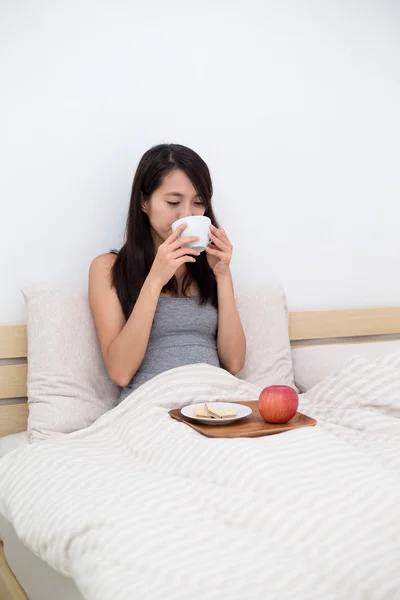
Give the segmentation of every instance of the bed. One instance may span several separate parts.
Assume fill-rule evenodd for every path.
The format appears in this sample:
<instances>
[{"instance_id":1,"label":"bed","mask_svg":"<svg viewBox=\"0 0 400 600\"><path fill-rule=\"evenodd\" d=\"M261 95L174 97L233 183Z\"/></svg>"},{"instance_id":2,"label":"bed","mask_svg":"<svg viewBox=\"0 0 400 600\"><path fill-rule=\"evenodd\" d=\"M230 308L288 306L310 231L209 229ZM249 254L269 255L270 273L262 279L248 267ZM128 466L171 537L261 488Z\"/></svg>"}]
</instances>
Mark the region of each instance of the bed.
<instances>
[{"instance_id":1,"label":"bed","mask_svg":"<svg viewBox=\"0 0 400 600\"><path fill-rule=\"evenodd\" d=\"M398 337L400 333L400 308L396 307L345 310L292 312L289 316L289 335L292 347L317 345L322 342L356 344L362 342L379 343L388 338ZM3 517L0 522L0 600L54 600L82 600L85 599L72 579L60 573L30 551L18 537L10 524ZM0 415L0 435L3 439L3 443L0 447L0 456L28 443L26 433L28 410L26 401L27 389L27 340L26 325L4 325L0 327ZM364 598L373 598L373 595L366 594ZM389 600L395 600L393 595Z\"/></svg>"}]
</instances>

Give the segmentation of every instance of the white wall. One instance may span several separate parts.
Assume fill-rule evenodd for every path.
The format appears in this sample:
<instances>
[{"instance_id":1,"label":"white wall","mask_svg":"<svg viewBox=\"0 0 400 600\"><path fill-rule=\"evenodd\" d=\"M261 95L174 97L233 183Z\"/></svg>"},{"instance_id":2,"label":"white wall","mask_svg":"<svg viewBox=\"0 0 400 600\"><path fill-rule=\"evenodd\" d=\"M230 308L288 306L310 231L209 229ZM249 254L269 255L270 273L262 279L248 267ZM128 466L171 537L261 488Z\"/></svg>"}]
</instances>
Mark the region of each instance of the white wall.
<instances>
[{"instance_id":1,"label":"white wall","mask_svg":"<svg viewBox=\"0 0 400 600\"><path fill-rule=\"evenodd\" d=\"M70 0L66 3L47 0L3 0L0 21L1 116L0 251L0 323L24 320L24 310L20 287L31 282L61 282L86 288L88 265L94 256L121 243L133 175L140 156L153 144L170 141L189 145L205 158L214 177L216 213L235 245L234 273L237 283L258 279L285 284L290 309L327 308L400 304L399 250L400 162L400 4L394 0L361 1L229 0L178 1Z\"/></svg>"}]
</instances>

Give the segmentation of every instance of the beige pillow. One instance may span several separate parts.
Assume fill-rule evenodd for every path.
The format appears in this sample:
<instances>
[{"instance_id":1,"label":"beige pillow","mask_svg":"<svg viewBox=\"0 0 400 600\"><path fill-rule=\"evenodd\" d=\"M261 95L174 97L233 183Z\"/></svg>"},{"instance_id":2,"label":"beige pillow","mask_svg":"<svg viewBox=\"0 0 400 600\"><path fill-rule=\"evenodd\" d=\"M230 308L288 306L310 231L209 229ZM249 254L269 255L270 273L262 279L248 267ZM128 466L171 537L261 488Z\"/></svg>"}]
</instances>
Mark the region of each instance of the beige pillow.
<instances>
[{"instance_id":1,"label":"beige pillow","mask_svg":"<svg viewBox=\"0 0 400 600\"><path fill-rule=\"evenodd\" d=\"M23 290L28 312L28 401L29 407L28 432L31 443L87 427L104 413L118 404L120 389L110 381L104 365L86 293L50 286L27 286Z\"/></svg>"},{"instance_id":2,"label":"beige pillow","mask_svg":"<svg viewBox=\"0 0 400 600\"><path fill-rule=\"evenodd\" d=\"M271 385L280 384L294 386L291 350L288 329L288 312L286 304L285 292L282 286L249 286L244 290L238 291L235 295L238 310L246 337L247 345L246 359L244 367L237 376L261 388Z\"/></svg>"},{"instance_id":3,"label":"beige pillow","mask_svg":"<svg viewBox=\"0 0 400 600\"><path fill-rule=\"evenodd\" d=\"M292 349L292 353L294 377L295 383L300 392L306 392L321 381L326 377L331 375L341 368L346 360L357 355L372 361L385 357L389 353L399 348L400 350L400 340L365 343L333 344L326 344Z\"/></svg>"},{"instance_id":4,"label":"beige pillow","mask_svg":"<svg viewBox=\"0 0 400 600\"><path fill-rule=\"evenodd\" d=\"M110 381L104 365L86 293L73 291L53 286L28 286L23 290L28 310L28 394L29 409L28 430L31 443L87 427L102 414L116 406L119 400L120 389ZM288 328L288 318L283 287L251 287L236 295L236 299L247 340L247 353L245 367L238 376L260 387L279 383L294 386Z\"/></svg>"}]
</instances>

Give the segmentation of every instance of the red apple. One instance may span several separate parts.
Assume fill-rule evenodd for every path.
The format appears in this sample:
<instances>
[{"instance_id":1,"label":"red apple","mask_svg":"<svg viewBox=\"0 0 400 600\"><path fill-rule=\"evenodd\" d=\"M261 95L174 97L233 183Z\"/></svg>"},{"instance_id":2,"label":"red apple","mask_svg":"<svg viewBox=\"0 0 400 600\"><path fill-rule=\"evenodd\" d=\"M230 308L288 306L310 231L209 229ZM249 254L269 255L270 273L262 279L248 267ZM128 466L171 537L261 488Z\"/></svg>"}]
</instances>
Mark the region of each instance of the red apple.
<instances>
[{"instance_id":1,"label":"red apple","mask_svg":"<svg viewBox=\"0 0 400 600\"><path fill-rule=\"evenodd\" d=\"M260 414L265 421L269 423L285 423L294 417L297 411L299 402L298 394L292 387L284 385L273 385L263 389L259 397L258 406Z\"/></svg>"}]
</instances>

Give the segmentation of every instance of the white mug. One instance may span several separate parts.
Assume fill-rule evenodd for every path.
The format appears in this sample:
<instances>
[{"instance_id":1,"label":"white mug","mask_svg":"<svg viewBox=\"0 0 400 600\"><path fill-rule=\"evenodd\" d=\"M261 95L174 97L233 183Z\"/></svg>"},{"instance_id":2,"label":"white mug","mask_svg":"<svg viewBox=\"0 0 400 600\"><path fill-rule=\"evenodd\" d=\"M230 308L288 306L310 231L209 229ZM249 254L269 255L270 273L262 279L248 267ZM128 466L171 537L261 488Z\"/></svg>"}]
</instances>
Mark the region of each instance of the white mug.
<instances>
[{"instance_id":1,"label":"white mug","mask_svg":"<svg viewBox=\"0 0 400 600\"><path fill-rule=\"evenodd\" d=\"M204 251L207 245L211 243L209 236L211 222L210 218L203 216L187 216L189 217L184 217L176 221L172 224L172 231L175 231L182 223L187 223L187 227L182 232L179 237L190 237L195 236L200 238L199 240L184 245L183 247L190 247L195 249L199 252Z\"/></svg>"}]
</instances>

